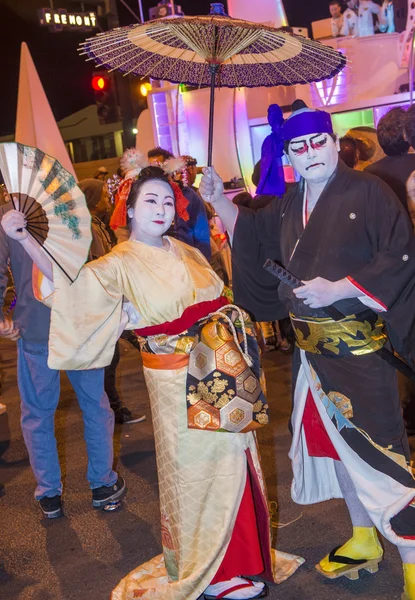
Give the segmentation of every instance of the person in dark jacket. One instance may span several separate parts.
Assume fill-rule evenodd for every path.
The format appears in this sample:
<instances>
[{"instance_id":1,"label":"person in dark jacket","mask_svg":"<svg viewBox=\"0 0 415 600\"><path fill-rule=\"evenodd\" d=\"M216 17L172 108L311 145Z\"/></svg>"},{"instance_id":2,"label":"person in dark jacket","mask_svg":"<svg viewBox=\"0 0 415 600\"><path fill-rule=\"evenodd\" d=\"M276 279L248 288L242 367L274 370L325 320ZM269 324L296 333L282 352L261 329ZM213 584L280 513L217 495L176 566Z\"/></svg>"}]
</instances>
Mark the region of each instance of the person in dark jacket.
<instances>
[{"instance_id":1,"label":"person in dark jacket","mask_svg":"<svg viewBox=\"0 0 415 600\"><path fill-rule=\"evenodd\" d=\"M406 113L405 126L405 135L406 139L411 147L415 152L415 105L411 105L408 109Z\"/></svg>"},{"instance_id":2,"label":"person in dark jacket","mask_svg":"<svg viewBox=\"0 0 415 600\"><path fill-rule=\"evenodd\" d=\"M411 208L408 202L408 181L415 170L415 154L408 154L411 145L415 144L415 115L413 110L407 112L399 107L391 110L379 121L377 132L379 143L387 156L369 166L365 170L381 178L390 186L404 206L411 215ZM412 436L415 432L415 383L400 373L398 375L399 391L407 432Z\"/></svg>"},{"instance_id":3,"label":"person in dark jacket","mask_svg":"<svg viewBox=\"0 0 415 600\"><path fill-rule=\"evenodd\" d=\"M377 176L383 180L395 193L407 211L408 209L406 184L410 175L415 169L415 154L407 154L411 144L406 140L407 113L402 107L397 107L389 111L379 122L377 130L378 141L386 156L380 160L366 167L365 171Z\"/></svg>"}]
</instances>

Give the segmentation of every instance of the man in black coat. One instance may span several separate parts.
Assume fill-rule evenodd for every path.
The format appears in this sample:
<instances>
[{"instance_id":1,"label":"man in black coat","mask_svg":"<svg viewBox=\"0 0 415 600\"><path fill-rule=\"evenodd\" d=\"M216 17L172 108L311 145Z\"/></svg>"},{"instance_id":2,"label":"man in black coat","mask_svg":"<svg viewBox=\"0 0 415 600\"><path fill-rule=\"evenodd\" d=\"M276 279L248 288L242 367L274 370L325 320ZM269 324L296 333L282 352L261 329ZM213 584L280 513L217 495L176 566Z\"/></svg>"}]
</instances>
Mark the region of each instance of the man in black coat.
<instances>
[{"instance_id":1,"label":"man in black coat","mask_svg":"<svg viewBox=\"0 0 415 600\"><path fill-rule=\"evenodd\" d=\"M377 130L378 142L387 156L365 168L366 171L377 176L387 183L395 193L407 211L408 210L406 184L409 177L415 169L415 154L407 154L411 144L406 139L405 131L407 116L406 111L399 106L389 111L379 122Z\"/></svg>"}]
</instances>

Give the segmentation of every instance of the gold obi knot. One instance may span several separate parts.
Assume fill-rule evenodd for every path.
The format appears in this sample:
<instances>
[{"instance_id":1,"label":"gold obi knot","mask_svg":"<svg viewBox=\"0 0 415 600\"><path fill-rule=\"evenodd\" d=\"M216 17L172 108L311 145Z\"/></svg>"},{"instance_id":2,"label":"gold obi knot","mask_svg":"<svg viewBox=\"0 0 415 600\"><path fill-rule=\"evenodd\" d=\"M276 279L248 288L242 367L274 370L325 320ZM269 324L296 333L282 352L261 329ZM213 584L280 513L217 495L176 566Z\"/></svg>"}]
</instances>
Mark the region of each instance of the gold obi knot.
<instances>
[{"instance_id":1,"label":"gold obi knot","mask_svg":"<svg viewBox=\"0 0 415 600\"><path fill-rule=\"evenodd\" d=\"M328 318L297 317L290 312L291 320L296 338L297 346L307 352L333 356L344 356L352 354L358 356L369 354L377 351L382 348L387 339L384 329L384 322L375 313L360 315L361 320L355 315L350 315L339 321L334 321Z\"/></svg>"}]
</instances>

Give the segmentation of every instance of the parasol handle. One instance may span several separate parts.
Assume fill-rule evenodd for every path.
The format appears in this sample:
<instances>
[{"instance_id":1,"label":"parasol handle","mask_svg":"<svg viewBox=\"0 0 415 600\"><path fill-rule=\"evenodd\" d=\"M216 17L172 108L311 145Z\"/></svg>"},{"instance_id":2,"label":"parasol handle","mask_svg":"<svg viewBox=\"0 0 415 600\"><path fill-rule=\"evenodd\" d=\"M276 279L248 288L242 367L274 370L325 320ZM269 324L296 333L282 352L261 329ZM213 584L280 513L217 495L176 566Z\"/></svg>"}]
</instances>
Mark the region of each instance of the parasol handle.
<instances>
[{"instance_id":1,"label":"parasol handle","mask_svg":"<svg viewBox=\"0 0 415 600\"><path fill-rule=\"evenodd\" d=\"M218 62L213 62L217 54L218 34L218 29L215 24L213 27L213 37L212 60L209 64L209 68L211 76L210 91L210 100L209 123L208 146L208 159L207 166L212 167L213 141L214 119L215 88L216 80L216 75L220 66ZM212 3L211 8L210 15L214 16L226 16L223 4L217 3Z\"/></svg>"},{"instance_id":2,"label":"parasol handle","mask_svg":"<svg viewBox=\"0 0 415 600\"><path fill-rule=\"evenodd\" d=\"M214 115L215 93L216 74L220 65L211 63L209 66L211 75L210 100L209 123L208 146L208 158L207 165L208 167L212 166L213 142Z\"/></svg>"}]
</instances>

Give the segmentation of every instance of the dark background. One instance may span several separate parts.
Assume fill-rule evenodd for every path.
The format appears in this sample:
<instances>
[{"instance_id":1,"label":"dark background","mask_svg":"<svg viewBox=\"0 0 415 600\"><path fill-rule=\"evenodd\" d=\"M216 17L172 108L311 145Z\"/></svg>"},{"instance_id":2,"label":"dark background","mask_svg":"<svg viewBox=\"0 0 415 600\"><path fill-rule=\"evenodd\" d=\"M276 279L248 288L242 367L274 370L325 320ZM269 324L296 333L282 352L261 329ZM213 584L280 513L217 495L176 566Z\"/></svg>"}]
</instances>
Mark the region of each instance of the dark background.
<instances>
[{"instance_id":1,"label":"dark background","mask_svg":"<svg viewBox=\"0 0 415 600\"><path fill-rule=\"evenodd\" d=\"M15 126L20 50L20 46L23 41L27 43L56 119L58 120L94 102L94 97L91 86L91 74L94 67L77 54L77 47L85 38L97 33L67 31L52 33L46 28L39 26L37 9L49 7L49 0L0 0L0 69L2 85L0 119L0 135L13 133ZM328 17L328 0L285 0L284 4L289 24L293 26L310 26L311 21ZM209 0L176 0L186 14L192 15L209 13ZM69 0L54 0L54 9L65 8L75 12L80 10L80 6ZM118 2L120 25L127 25L134 22L134 17ZM157 5L157 0L143 0L145 19L148 19L148 8ZM137 0L126 0L130 7L139 15ZM105 20L100 23L105 29Z\"/></svg>"}]
</instances>

